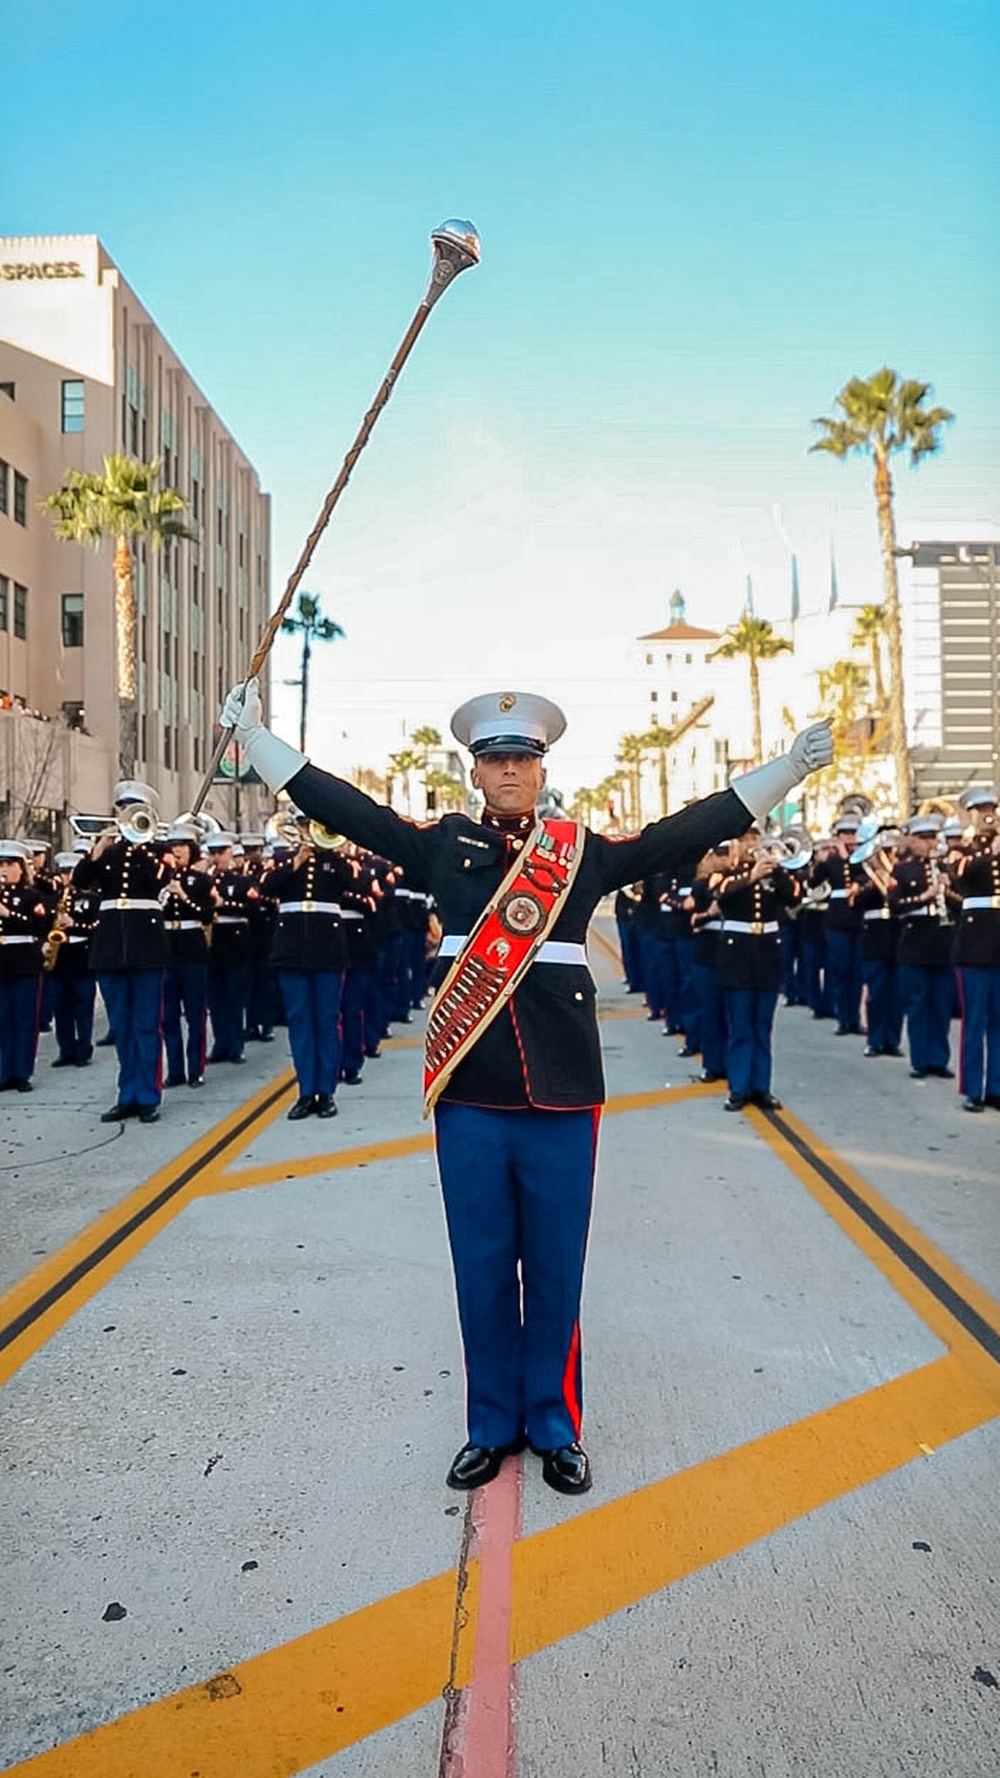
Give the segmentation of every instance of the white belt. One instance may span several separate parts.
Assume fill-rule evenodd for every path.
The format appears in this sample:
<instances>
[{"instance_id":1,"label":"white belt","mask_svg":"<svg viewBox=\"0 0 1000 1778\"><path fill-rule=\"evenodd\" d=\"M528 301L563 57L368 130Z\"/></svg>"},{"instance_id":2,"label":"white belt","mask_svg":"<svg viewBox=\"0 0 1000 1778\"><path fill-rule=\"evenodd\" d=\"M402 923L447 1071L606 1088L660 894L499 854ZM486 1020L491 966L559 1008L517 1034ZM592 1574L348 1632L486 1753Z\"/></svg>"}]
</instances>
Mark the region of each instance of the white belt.
<instances>
[{"instance_id":1,"label":"white belt","mask_svg":"<svg viewBox=\"0 0 1000 1778\"><path fill-rule=\"evenodd\" d=\"M396 899L412 899L411 891L401 887L396 887L394 892Z\"/></svg>"},{"instance_id":2,"label":"white belt","mask_svg":"<svg viewBox=\"0 0 1000 1778\"><path fill-rule=\"evenodd\" d=\"M733 932L746 933L758 936L766 934L777 933L779 929L778 922L774 921L760 922L747 922L725 919L721 929L724 933Z\"/></svg>"},{"instance_id":3,"label":"white belt","mask_svg":"<svg viewBox=\"0 0 1000 1778\"><path fill-rule=\"evenodd\" d=\"M892 912L888 907L881 908L865 911L863 917L865 922L880 920L889 920L893 917Z\"/></svg>"},{"instance_id":4,"label":"white belt","mask_svg":"<svg viewBox=\"0 0 1000 1778\"><path fill-rule=\"evenodd\" d=\"M554 941L545 941L533 958L532 962L586 966L587 962L586 947L582 944ZM442 939L437 953L439 957L457 956L466 943L468 935L445 935Z\"/></svg>"},{"instance_id":5,"label":"white belt","mask_svg":"<svg viewBox=\"0 0 1000 1778\"><path fill-rule=\"evenodd\" d=\"M102 900L99 905L99 911L120 910L132 910L155 911L162 914L162 905L159 900L139 898L132 898L124 896L116 899Z\"/></svg>"},{"instance_id":6,"label":"white belt","mask_svg":"<svg viewBox=\"0 0 1000 1778\"><path fill-rule=\"evenodd\" d=\"M714 919L705 922L694 928L694 935L697 936L701 933L709 931L717 931L722 929L722 921L719 919Z\"/></svg>"},{"instance_id":7,"label":"white belt","mask_svg":"<svg viewBox=\"0 0 1000 1778\"><path fill-rule=\"evenodd\" d=\"M204 926L203 922L196 920L185 919L183 920L171 920L167 922L167 930L172 931L204 930Z\"/></svg>"},{"instance_id":8,"label":"white belt","mask_svg":"<svg viewBox=\"0 0 1000 1778\"><path fill-rule=\"evenodd\" d=\"M38 936L22 934L0 935L0 945L21 944L35 944L47 936L39 932Z\"/></svg>"},{"instance_id":9,"label":"white belt","mask_svg":"<svg viewBox=\"0 0 1000 1778\"><path fill-rule=\"evenodd\" d=\"M230 924L248 924L247 916L226 915L216 914L215 919L215 925Z\"/></svg>"},{"instance_id":10,"label":"white belt","mask_svg":"<svg viewBox=\"0 0 1000 1778\"><path fill-rule=\"evenodd\" d=\"M848 896L848 891L845 889L832 889L830 895L829 900L838 899L846 899Z\"/></svg>"},{"instance_id":11,"label":"white belt","mask_svg":"<svg viewBox=\"0 0 1000 1778\"><path fill-rule=\"evenodd\" d=\"M342 911L339 904L325 901L313 900L279 903L279 916L294 913L320 913L340 915Z\"/></svg>"},{"instance_id":12,"label":"white belt","mask_svg":"<svg viewBox=\"0 0 1000 1778\"><path fill-rule=\"evenodd\" d=\"M69 944L89 942L92 935L90 931L78 933L69 933L67 936Z\"/></svg>"},{"instance_id":13,"label":"white belt","mask_svg":"<svg viewBox=\"0 0 1000 1778\"><path fill-rule=\"evenodd\" d=\"M1000 896L973 896L963 899L963 911L971 909L976 910L987 909L1000 910Z\"/></svg>"},{"instance_id":14,"label":"white belt","mask_svg":"<svg viewBox=\"0 0 1000 1778\"><path fill-rule=\"evenodd\" d=\"M932 910L927 906L923 906L910 910L901 910L901 917L908 920L913 918L922 917L927 917L931 914ZM937 916L937 911L935 908L933 911Z\"/></svg>"},{"instance_id":15,"label":"white belt","mask_svg":"<svg viewBox=\"0 0 1000 1778\"><path fill-rule=\"evenodd\" d=\"M340 909L342 920L362 921L364 916L359 910Z\"/></svg>"}]
</instances>

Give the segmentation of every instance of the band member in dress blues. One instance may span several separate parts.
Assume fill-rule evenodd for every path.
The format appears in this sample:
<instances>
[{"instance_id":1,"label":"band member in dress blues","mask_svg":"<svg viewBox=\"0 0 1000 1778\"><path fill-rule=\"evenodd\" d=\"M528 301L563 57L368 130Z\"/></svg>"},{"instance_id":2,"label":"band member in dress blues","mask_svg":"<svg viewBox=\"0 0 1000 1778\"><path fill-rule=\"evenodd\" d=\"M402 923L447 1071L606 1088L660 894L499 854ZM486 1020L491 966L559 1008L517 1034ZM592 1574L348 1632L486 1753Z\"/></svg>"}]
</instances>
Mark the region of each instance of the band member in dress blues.
<instances>
[{"instance_id":1,"label":"band member in dress blues","mask_svg":"<svg viewBox=\"0 0 1000 1778\"><path fill-rule=\"evenodd\" d=\"M267 890L278 906L272 953L286 1011L290 1044L299 1088L299 1097L287 1114L292 1122L314 1114L325 1119L337 1115L335 1095L340 1075L340 1006L348 951L340 898L355 885L358 873L339 849L318 847L310 837L308 818L301 818L302 841L289 865L272 870Z\"/></svg>"},{"instance_id":2,"label":"band member in dress blues","mask_svg":"<svg viewBox=\"0 0 1000 1778\"><path fill-rule=\"evenodd\" d=\"M363 849L353 849L358 869L357 879L350 888L342 892L341 902L346 948L346 965L341 1006L341 1080L348 1085L360 1084L367 1053L367 1028L371 1015L372 982L378 955L376 935L377 904L373 894L374 873L371 859Z\"/></svg>"},{"instance_id":3,"label":"band member in dress blues","mask_svg":"<svg viewBox=\"0 0 1000 1778\"><path fill-rule=\"evenodd\" d=\"M214 913L208 963L207 994L212 1031L212 1046L207 1060L211 1063L244 1063L246 1014L251 982L251 957L248 902L257 899L258 891L238 866L235 856L236 835L226 832L207 835L202 846L209 859Z\"/></svg>"},{"instance_id":4,"label":"band member in dress blues","mask_svg":"<svg viewBox=\"0 0 1000 1778\"><path fill-rule=\"evenodd\" d=\"M933 1076L949 1079L954 1077L950 1062L950 1032L954 987L951 947L954 934L950 910L961 905L936 854L942 815L933 813L912 816L904 825L905 849L893 872L895 887L890 890L889 905L900 922L898 955L910 1053L911 1079Z\"/></svg>"},{"instance_id":5,"label":"band member in dress blues","mask_svg":"<svg viewBox=\"0 0 1000 1778\"><path fill-rule=\"evenodd\" d=\"M273 1015L276 1002L276 987L270 958L276 919L276 905L267 893L264 853L265 839L262 833L248 832L238 836L243 852L245 877L258 891L257 898L248 900L250 969L245 1038L247 1042L273 1042Z\"/></svg>"},{"instance_id":6,"label":"band member in dress blues","mask_svg":"<svg viewBox=\"0 0 1000 1778\"><path fill-rule=\"evenodd\" d=\"M729 868L728 846L707 853L698 865L691 891L691 919L692 923L695 991L698 1001L702 1064L700 1080L706 1083L725 1079L727 1028L725 1006L718 978L718 941L722 920L716 893Z\"/></svg>"},{"instance_id":7,"label":"band member in dress blues","mask_svg":"<svg viewBox=\"0 0 1000 1778\"><path fill-rule=\"evenodd\" d=\"M198 829L179 823L168 832L165 862L172 871L163 897L165 926L170 951L165 977L163 1031L167 1062L166 1088L188 1085L195 1088L203 1086L206 1057L208 952L214 910L211 881L202 865ZM186 1023L186 1041L181 1019Z\"/></svg>"},{"instance_id":8,"label":"band member in dress blues","mask_svg":"<svg viewBox=\"0 0 1000 1778\"><path fill-rule=\"evenodd\" d=\"M630 993L642 992L643 987L639 932L637 921L640 897L638 886L626 885L616 893L614 908L626 986Z\"/></svg>"},{"instance_id":9,"label":"band member in dress blues","mask_svg":"<svg viewBox=\"0 0 1000 1778\"><path fill-rule=\"evenodd\" d=\"M115 1104L102 1115L101 1122L116 1122L136 1116L142 1124L158 1121L161 1092L161 1030L163 979L168 953L160 897L168 872L148 841L140 836L147 830L154 833L155 792L139 781L123 781L114 788L114 808L120 826L99 836L89 856L79 863L73 880L81 888L96 888L100 893L98 924L89 950L89 965L96 973L107 1010L119 1064L118 1092Z\"/></svg>"},{"instance_id":10,"label":"band member in dress blues","mask_svg":"<svg viewBox=\"0 0 1000 1778\"><path fill-rule=\"evenodd\" d=\"M869 880L855 894L855 906L862 919L862 960L866 999L867 1042L863 1053L868 1058L899 1057L903 1022L903 1004L898 962L899 923L889 902L896 857L897 835L888 830L880 835L863 867Z\"/></svg>"},{"instance_id":11,"label":"band member in dress blues","mask_svg":"<svg viewBox=\"0 0 1000 1778\"><path fill-rule=\"evenodd\" d=\"M92 1057L96 982L88 960L90 944L99 919L99 891L82 889L74 883L74 875L81 855L75 852L57 854L55 862L60 888L54 924L64 937L56 950L54 964L49 972L53 986L53 1016L59 1054L50 1065L54 1068L88 1065Z\"/></svg>"},{"instance_id":12,"label":"band member in dress blues","mask_svg":"<svg viewBox=\"0 0 1000 1778\"><path fill-rule=\"evenodd\" d=\"M825 883L830 889L826 922L829 987L833 1013L837 1020L836 1035L862 1034L860 1006L862 992L861 917L854 904L854 895L863 882L860 868L851 866L848 858L857 845L858 818L846 815L834 823L832 845L827 856L815 859L808 881L815 887Z\"/></svg>"},{"instance_id":13,"label":"band member in dress blues","mask_svg":"<svg viewBox=\"0 0 1000 1778\"><path fill-rule=\"evenodd\" d=\"M43 944L54 920L53 899L32 885L31 851L23 842L6 840L0 842L0 1089L30 1093L37 1047Z\"/></svg>"},{"instance_id":14,"label":"band member in dress blues","mask_svg":"<svg viewBox=\"0 0 1000 1778\"><path fill-rule=\"evenodd\" d=\"M829 881L811 883L811 870L806 870L798 923L801 933L802 963L802 981L805 1000L815 1020L826 1020L833 1016L829 979L827 934L830 888ZM830 836L822 836L815 843L813 864L817 864L830 856L835 849Z\"/></svg>"},{"instance_id":15,"label":"band member in dress blues","mask_svg":"<svg viewBox=\"0 0 1000 1778\"><path fill-rule=\"evenodd\" d=\"M48 842L35 838L25 842L29 849L29 873L32 887L47 899L54 911L60 892L60 884L58 875L50 858L50 847ZM40 997L38 1019L38 1031L47 1033L52 1030L55 993L51 971L43 971L40 984Z\"/></svg>"},{"instance_id":16,"label":"band member in dress blues","mask_svg":"<svg viewBox=\"0 0 1000 1778\"><path fill-rule=\"evenodd\" d=\"M972 830L956 869L955 887L960 897L954 954L960 982L962 1020L960 1058L960 1086L966 1111L979 1112L987 1105L1000 1111L1000 828L997 816L997 792L993 785L972 786L958 799L970 817Z\"/></svg>"},{"instance_id":17,"label":"band member in dress blues","mask_svg":"<svg viewBox=\"0 0 1000 1778\"><path fill-rule=\"evenodd\" d=\"M782 973L778 913L781 906L789 906L799 892L796 884L781 868L773 851L759 833L746 834L730 845L730 869L717 887L716 898L723 920L717 943L717 972L727 1016L726 1071L730 1090L724 1109L737 1112L750 1102L765 1109L779 1109L780 1103L771 1092L773 1023Z\"/></svg>"},{"instance_id":18,"label":"band member in dress blues","mask_svg":"<svg viewBox=\"0 0 1000 1778\"><path fill-rule=\"evenodd\" d=\"M452 733L474 755L473 782L486 800L482 822L454 813L424 827L405 821L347 783L321 771L263 727L259 693L253 680L231 693L223 713L255 769L273 790L287 787L299 806L325 825L402 863L409 883L433 894L444 930L437 967L460 1001L463 990L459 960L473 955L472 931L486 911L520 943L526 927L546 936L540 949L528 952L512 994L478 1025L473 996L461 1041L462 1059L445 1080L435 1113L438 1161L454 1267L468 1383L468 1439L447 1473L450 1486L469 1489L495 1477L505 1456L529 1444L543 1457L543 1478L561 1493L582 1494L591 1484L590 1462L581 1444L582 1368L579 1311L590 1215L599 1111L605 1096L593 983L583 950L587 926L600 899L621 886L701 856L710 844L740 831L776 804L806 773L833 757L825 724L797 736L790 753L737 780L735 786L650 826L635 838L613 842L568 822L538 829L535 812L544 783L544 754L566 725L562 713L547 700L516 692L489 694L463 705L452 719ZM571 884L561 901L543 847L561 851ZM510 889L510 912L500 914L500 892L515 881L550 886L537 894ZM480 983L491 973L480 962L465 978ZM493 981L505 951L498 938Z\"/></svg>"}]
</instances>

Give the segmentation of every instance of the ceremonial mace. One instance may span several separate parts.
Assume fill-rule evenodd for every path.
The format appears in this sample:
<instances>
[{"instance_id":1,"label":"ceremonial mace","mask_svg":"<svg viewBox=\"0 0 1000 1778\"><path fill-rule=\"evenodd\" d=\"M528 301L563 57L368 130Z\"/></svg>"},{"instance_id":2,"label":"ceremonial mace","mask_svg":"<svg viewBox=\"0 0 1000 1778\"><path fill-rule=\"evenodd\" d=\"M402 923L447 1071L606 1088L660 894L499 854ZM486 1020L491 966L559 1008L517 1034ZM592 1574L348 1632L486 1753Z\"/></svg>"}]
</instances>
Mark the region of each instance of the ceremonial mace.
<instances>
[{"instance_id":1,"label":"ceremonial mace","mask_svg":"<svg viewBox=\"0 0 1000 1778\"><path fill-rule=\"evenodd\" d=\"M479 263L481 255L480 237L470 221L449 219L431 233L433 261L427 289L339 471L287 583L281 599L267 625L251 661L244 686L263 669L278 630L355 465L393 391L396 382L434 304L460 273ZM197 817L209 792L219 764L233 730L223 727L189 817Z\"/></svg>"}]
</instances>

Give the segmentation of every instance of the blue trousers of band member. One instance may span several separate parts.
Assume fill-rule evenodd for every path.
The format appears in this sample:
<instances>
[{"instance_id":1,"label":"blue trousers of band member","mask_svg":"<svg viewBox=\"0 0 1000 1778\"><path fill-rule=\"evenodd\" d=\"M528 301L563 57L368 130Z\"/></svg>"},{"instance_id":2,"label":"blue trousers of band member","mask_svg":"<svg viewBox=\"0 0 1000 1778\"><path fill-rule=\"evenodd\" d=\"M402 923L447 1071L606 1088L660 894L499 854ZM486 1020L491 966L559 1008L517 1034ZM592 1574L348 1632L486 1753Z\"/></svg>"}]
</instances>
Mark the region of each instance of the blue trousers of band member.
<instances>
[{"instance_id":1,"label":"blue trousers of band member","mask_svg":"<svg viewBox=\"0 0 1000 1778\"><path fill-rule=\"evenodd\" d=\"M211 1055L213 1060L233 1061L243 1057L245 1044L245 1016L251 982L251 964L244 963L233 966L218 963L209 958L207 978L207 998L213 1038Z\"/></svg>"},{"instance_id":2,"label":"blue trousers of band member","mask_svg":"<svg viewBox=\"0 0 1000 1778\"><path fill-rule=\"evenodd\" d=\"M726 1073L726 1052L727 1024L723 993L719 986L715 967L696 963L694 967L695 989L698 998L700 1042L703 1070L720 1078Z\"/></svg>"},{"instance_id":3,"label":"blue trousers of band member","mask_svg":"<svg viewBox=\"0 0 1000 1778\"><path fill-rule=\"evenodd\" d=\"M631 991L640 991L643 985L640 936L639 931L632 920L616 922L617 926L625 980Z\"/></svg>"},{"instance_id":4,"label":"blue trousers of band member","mask_svg":"<svg viewBox=\"0 0 1000 1778\"><path fill-rule=\"evenodd\" d=\"M860 1031L860 1005L863 982L860 933L829 930L827 934L828 968L832 1006L839 1027L853 1032Z\"/></svg>"},{"instance_id":5,"label":"blue trousers of band member","mask_svg":"<svg viewBox=\"0 0 1000 1778\"><path fill-rule=\"evenodd\" d=\"M335 1093L339 1079L341 1054L340 1011L344 977L343 972L330 970L281 970L279 974L288 1021L289 1040L301 1097Z\"/></svg>"},{"instance_id":6,"label":"blue trousers of band member","mask_svg":"<svg viewBox=\"0 0 1000 1778\"><path fill-rule=\"evenodd\" d=\"M408 934L406 940L408 954L412 1009L419 1009L422 1005L427 988L426 929L423 927Z\"/></svg>"},{"instance_id":7,"label":"blue trousers of band member","mask_svg":"<svg viewBox=\"0 0 1000 1778\"><path fill-rule=\"evenodd\" d=\"M204 1074L206 1053L207 995L207 966L205 962L189 962L169 967L165 973L164 990L163 1035L167 1058L167 1075L173 1079L197 1079ZM187 1025L187 1039L185 1044L181 1021L182 1013Z\"/></svg>"},{"instance_id":8,"label":"blue trousers of band member","mask_svg":"<svg viewBox=\"0 0 1000 1778\"><path fill-rule=\"evenodd\" d=\"M805 930L802 937L802 975L805 1001L816 1017L830 1017L832 1010L830 999L827 959L827 943L825 929L820 940L812 939Z\"/></svg>"},{"instance_id":9,"label":"blue trousers of band member","mask_svg":"<svg viewBox=\"0 0 1000 1778\"><path fill-rule=\"evenodd\" d=\"M879 1053L899 1048L902 1031L903 1015L898 968L894 961L871 959L863 962L863 978L867 993L867 1019L868 1047Z\"/></svg>"},{"instance_id":10,"label":"blue trousers of band member","mask_svg":"<svg viewBox=\"0 0 1000 1778\"><path fill-rule=\"evenodd\" d=\"M770 1091L772 1064L772 1030L778 990L740 989L725 989L724 998L728 1027L726 1051L726 1072L731 1093L742 1095Z\"/></svg>"},{"instance_id":11,"label":"blue trousers of band member","mask_svg":"<svg viewBox=\"0 0 1000 1778\"><path fill-rule=\"evenodd\" d=\"M803 953L802 930L797 919L789 919L782 924L779 935L781 948L783 975L783 991L787 1005L800 1005L806 1002L805 985L803 971Z\"/></svg>"},{"instance_id":12,"label":"blue trousers of band member","mask_svg":"<svg viewBox=\"0 0 1000 1778\"><path fill-rule=\"evenodd\" d=\"M35 1066L41 998L41 979L38 975L0 979L0 1082L30 1079Z\"/></svg>"},{"instance_id":13,"label":"blue trousers of band member","mask_svg":"<svg viewBox=\"0 0 1000 1778\"><path fill-rule=\"evenodd\" d=\"M579 1317L595 1168L599 1111L496 1111L439 1101L436 1113L437 1156L454 1269L467 1375L468 1438L485 1447L511 1442L525 1429L536 1450L553 1449L578 1439L582 1421L582 1366Z\"/></svg>"},{"instance_id":14,"label":"blue trousers of band member","mask_svg":"<svg viewBox=\"0 0 1000 1778\"><path fill-rule=\"evenodd\" d=\"M367 976L364 1012L364 1037L365 1055L369 1057L377 1055L384 1030L382 1019L383 998L377 970L375 967L363 973Z\"/></svg>"},{"instance_id":15,"label":"blue trousers of band member","mask_svg":"<svg viewBox=\"0 0 1000 1778\"><path fill-rule=\"evenodd\" d=\"M256 956L251 962L246 1019L248 1028L268 1034L273 1030L273 990L271 966L266 958Z\"/></svg>"},{"instance_id":16,"label":"blue trousers of band member","mask_svg":"<svg viewBox=\"0 0 1000 1778\"><path fill-rule=\"evenodd\" d=\"M950 1061L950 1025L954 986L953 970L948 966L926 966L905 965L900 968L902 998L905 1009L911 1066L920 1069L949 1066Z\"/></svg>"},{"instance_id":17,"label":"blue trousers of band member","mask_svg":"<svg viewBox=\"0 0 1000 1778\"><path fill-rule=\"evenodd\" d=\"M1000 1096L1000 967L963 967L958 971L962 1006L962 1021L960 1059L960 1091L970 1098L981 1099L986 1095L994 1098Z\"/></svg>"},{"instance_id":18,"label":"blue trousers of band member","mask_svg":"<svg viewBox=\"0 0 1000 1778\"><path fill-rule=\"evenodd\" d=\"M678 1023L685 1034L687 1047L700 1052L702 1046L700 1037L698 1000L694 974L694 942L692 937L680 937L675 942L675 953L677 958L679 981L678 1005L679 1015L676 1021L671 1017L670 1024Z\"/></svg>"},{"instance_id":19,"label":"blue trousers of band member","mask_svg":"<svg viewBox=\"0 0 1000 1778\"><path fill-rule=\"evenodd\" d=\"M55 978L51 972L43 972L40 979L41 987L38 1017L38 1024L41 1029L49 1030L53 1021L53 1012L55 1001Z\"/></svg>"},{"instance_id":20,"label":"blue trousers of band member","mask_svg":"<svg viewBox=\"0 0 1000 1778\"><path fill-rule=\"evenodd\" d=\"M350 969L345 973L341 1005L341 1033L342 1039L341 1070L343 1074L358 1074L363 1068L366 1051L366 1011L370 998L372 971L365 969Z\"/></svg>"},{"instance_id":21,"label":"blue trousers of band member","mask_svg":"<svg viewBox=\"0 0 1000 1778\"><path fill-rule=\"evenodd\" d=\"M672 1028L680 1028L679 1007L680 977L676 948L672 939L665 939L644 931L642 938L642 958L645 995L651 1013L665 1018Z\"/></svg>"},{"instance_id":22,"label":"blue trousers of band member","mask_svg":"<svg viewBox=\"0 0 1000 1778\"><path fill-rule=\"evenodd\" d=\"M380 951L376 968L379 1032L379 1040L388 1035L390 1025L396 1013L398 994L397 982L399 967L400 934L387 941Z\"/></svg>"},{"instance_id":23,"label":"blue trousers of band member","mask_svg":"<svg viewBox=\"0 0 1000 1778\"><path fill-rule=\"evenodd\" d=\"M93 1031L96 984L93 974L85 973L69 975L56 972L53 977L53 1016L60 1058L76 1063L89 1060L93 1049Z\"/></svg>"},{"instance_id":24,"label":"blue trousers of band member","mask_svg":"<svg viewBox=\"0 0 1000 1778\"><path fill-rule=\"evenodd\" d=\"M161 1097L161 1026L164 971L159 969L138 969L101 975L99 981L114 1038L119 1067L117 1095L118 1103L146 1108L158 1105Z\"/></svg>"}]
</instances>

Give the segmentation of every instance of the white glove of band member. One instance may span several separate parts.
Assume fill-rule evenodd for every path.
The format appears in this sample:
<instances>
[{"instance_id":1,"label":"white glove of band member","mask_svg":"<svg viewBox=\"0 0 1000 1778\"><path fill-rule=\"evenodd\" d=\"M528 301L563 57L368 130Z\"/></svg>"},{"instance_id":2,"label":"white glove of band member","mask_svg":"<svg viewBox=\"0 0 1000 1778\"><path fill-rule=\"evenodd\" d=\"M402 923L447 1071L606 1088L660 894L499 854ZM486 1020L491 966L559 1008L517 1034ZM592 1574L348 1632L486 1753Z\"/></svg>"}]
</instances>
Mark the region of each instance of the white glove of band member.
<instances>
[{"instance_id":1,"label":"white glove of band member","mask_svg":"<svg viewBox=\"0 0 1000 1778\"><path fill-rule=\"evenodd\" d=\"M238 743L263 781L275 792L283 788L308 761L305 756L270 732L262 723L263 709L257 678L251 678L246 685L240 684L231 689L220 714L220 724L233 730Z\"/></svg>"},{"instance_id":2,"label":"white glove of band member","mask_svg":"<svg viewBox=\"0 0 1000 1778\"><path fill-rule=\"evenodd\" d=\"M829 723L823 722L811 726L797 734L788 752L731 781L730 786L756 819L762 819L785 798L790 790L812 772L829 765L833 757L833 743Z\"/></svg>"}]
</instances>

